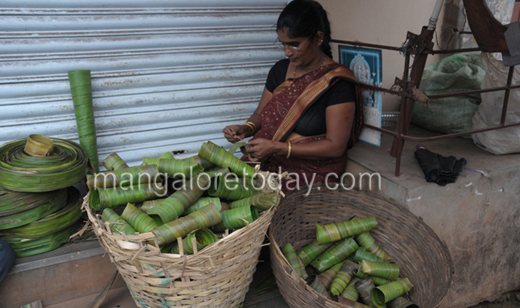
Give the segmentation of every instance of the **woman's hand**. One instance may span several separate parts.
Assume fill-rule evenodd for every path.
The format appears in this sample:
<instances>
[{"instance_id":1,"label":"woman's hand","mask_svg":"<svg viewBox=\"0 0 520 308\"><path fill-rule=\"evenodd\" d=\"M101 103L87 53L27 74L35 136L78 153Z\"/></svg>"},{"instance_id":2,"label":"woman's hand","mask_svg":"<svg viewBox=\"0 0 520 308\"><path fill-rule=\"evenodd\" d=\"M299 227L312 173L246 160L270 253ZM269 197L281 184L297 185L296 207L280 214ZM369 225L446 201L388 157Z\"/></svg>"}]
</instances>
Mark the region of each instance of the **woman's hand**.
<instances>
[{"instance_id":1,"label":"woman's hand","mask_svg":"<svg viewBox=\"0 0 520 308\"><path fill-rule=\"evenodd\" d=\"M256 138L258 139L253 139L248 142L249 147L247 147L247 151L249 154L249 159L252 161L261 161L266 159L272 155L280 152L280 142L276 142L271 140L260 138Z\"/></svg>"},{"instance_id":2,"label":"woman's hand","mask_svg":"<svg viewBox=\"0 0 520 308\"><path fill-rule=\"evenodd\" d=\"M224 133L224 137L231 143L235 143L242 140L247 137L245 133L248 133L248 127L243 125L231 125L226 127L225 127L222 132Z\"/></svg>"}]
</instances>

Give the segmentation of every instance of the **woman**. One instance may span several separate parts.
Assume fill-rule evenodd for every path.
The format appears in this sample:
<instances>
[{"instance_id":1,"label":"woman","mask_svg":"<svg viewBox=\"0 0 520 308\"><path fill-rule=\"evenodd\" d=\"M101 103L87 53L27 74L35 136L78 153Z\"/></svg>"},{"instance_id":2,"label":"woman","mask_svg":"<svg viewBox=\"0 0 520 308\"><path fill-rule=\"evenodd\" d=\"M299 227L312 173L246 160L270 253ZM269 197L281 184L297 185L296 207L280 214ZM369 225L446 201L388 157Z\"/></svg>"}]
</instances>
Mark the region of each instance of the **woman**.
<instances>
[{"instance_id":1,"label":"woman","mask_svg":"<svg viewBox=\"0 0 520 308\"><path fill-rule=\"evenodd\" d=\"M347 161L347 150L358 138L362 122L359 88L351 71L347 68L333 61L330 45L331 33L327 14L320 4L312 0L294 0L287 5L279 17L277 24L278 38L287 58L276 63L271 69L258 107L245 124L228 126L222 130L227 140L233 143L248 137L253 136L247 149L250 161L261 161L261 169L272 172L288 171L295 181L289 181L291 187L283 186L284 191L294 189L312 183L337 181L345 170Z\"/></svg>"}]
</instances>

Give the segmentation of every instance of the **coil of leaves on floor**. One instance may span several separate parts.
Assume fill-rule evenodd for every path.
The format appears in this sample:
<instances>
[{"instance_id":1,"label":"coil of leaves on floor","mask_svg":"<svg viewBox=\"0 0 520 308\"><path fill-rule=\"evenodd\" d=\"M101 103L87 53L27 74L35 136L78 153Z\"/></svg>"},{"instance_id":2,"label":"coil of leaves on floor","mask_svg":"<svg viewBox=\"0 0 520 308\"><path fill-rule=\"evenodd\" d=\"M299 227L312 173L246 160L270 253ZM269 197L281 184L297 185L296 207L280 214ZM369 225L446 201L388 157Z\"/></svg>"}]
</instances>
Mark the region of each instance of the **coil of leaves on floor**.
<instances>
[{"instance_id":1,"label":"coil of leaves on floor","mask_svg":"<svg viewBox=\"0 0 520 308\"><path fill-rule=\"evenodd\" d=\"M73 185L81 181L86 174L88 160L84 151L80 145L72 141L35 135L31 135L27 138L10 142L0 146L0 237L8 242L14 249L17 257L26 257L54 250L64 244L69 242L71 234L76 233L82 214L80 192Z\"/></svg>"}]
</instances>

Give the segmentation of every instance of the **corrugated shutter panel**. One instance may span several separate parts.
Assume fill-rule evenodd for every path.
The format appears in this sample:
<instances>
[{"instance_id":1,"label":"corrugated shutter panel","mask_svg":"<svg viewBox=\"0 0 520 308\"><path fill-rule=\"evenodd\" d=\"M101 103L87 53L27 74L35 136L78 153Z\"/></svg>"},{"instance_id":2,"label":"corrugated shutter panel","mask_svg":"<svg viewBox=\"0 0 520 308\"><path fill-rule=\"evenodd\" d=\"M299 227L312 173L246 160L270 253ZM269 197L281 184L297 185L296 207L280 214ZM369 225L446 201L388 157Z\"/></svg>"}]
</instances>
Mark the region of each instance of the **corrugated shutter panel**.
<instances>
[{"instance_id":1,"label":"corrugated shutter panel","mask_svg":"<svg viewBox=\"0 0 520 308\"><path fill-rule=\"evenodd\" d=\"M130 165L140 164L143 156L156 157L168 151L192 155L197 153L202 142L210 140L222 145L227 144L220 131L227 125L243 122L253 111L259 100L269 68L277 60L283 57L283 53L272 47L276 37L274 29L277 17L287 0L192 0L188 1L96 0L3 0L0 5L1 24L0 29L0 143L26 138L30 133L78 141L75 119L67 72L71 70L91 69L94 109L100 162L109 154L116 152Z\"/></svg>"}]
</instances>

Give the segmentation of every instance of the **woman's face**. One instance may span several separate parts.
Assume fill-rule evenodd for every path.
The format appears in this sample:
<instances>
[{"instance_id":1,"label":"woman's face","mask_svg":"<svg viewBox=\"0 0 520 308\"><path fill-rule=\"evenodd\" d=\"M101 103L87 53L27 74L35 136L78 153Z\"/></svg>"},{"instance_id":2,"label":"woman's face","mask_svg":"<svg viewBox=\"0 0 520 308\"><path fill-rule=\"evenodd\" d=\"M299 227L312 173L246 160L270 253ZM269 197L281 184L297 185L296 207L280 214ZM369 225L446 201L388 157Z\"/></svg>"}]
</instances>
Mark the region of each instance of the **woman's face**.
<instances>
[{"instance_id":1,"label":"woman's face","mask_svg":"<svg viewBox=\"0 0 520 308\"><path fill-rule=\"evenodd\" d=\"M311 63L319 55L320 51L319 47L314 44L309 38L301 37L292 38L288 36L288 32L287 28L283 28L277 32L278 34L278 40L285 46L284 50L286 57L290 60L293 65L298 66L305 66ZM297 49L290 48L287 46L297 47Z\"/></svg>"}]
</instances>

